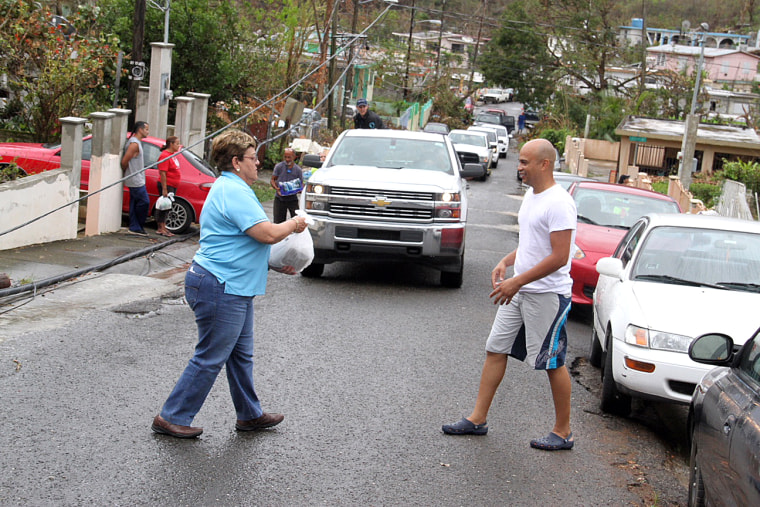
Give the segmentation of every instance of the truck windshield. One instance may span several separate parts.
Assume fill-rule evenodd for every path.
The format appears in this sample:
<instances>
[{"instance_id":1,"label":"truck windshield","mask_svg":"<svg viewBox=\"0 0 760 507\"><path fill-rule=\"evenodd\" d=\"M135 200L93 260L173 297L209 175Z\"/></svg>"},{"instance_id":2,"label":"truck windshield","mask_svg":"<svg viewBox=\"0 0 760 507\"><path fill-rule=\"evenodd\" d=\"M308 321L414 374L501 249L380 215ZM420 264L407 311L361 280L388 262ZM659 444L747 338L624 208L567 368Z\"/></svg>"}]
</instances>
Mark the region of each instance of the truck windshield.
<instances>
[{"instance_id":1,"label":"truck windshield","mask_svg":"<svg viewBox=\"0 0 760 507\"><path fill-rule=\"evenodd\" d=\"M416 169L437 171L453 174L453 169L445 142L414 139L382 138L346 137L334 148L335 151L330 161L330 166L337 165L348 165L403 169Z\"/></svg>"}]
</instances>

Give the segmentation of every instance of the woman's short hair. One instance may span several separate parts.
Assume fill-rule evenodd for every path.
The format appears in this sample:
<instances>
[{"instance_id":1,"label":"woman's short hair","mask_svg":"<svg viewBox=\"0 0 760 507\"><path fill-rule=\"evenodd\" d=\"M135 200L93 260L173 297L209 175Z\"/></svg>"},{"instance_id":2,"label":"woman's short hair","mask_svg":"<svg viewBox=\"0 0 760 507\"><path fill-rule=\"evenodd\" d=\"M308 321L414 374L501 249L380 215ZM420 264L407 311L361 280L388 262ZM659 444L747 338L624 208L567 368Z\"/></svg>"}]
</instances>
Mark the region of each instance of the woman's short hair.
<instances>
[{"instance_id":1,"label":"woman's short hair","mask_svg":"<svg viewBox=\"0 0 760 507\"><path fill-rule=\"evenodd\" d=\"M211 161L219 171L229 171L233 170L232 161L234 157L242 158L250 147L256 148L256 143L253 137L240 130L232 129L226 131L215 138L212 145L211 156Z\"/></svg>"}]
</instances>

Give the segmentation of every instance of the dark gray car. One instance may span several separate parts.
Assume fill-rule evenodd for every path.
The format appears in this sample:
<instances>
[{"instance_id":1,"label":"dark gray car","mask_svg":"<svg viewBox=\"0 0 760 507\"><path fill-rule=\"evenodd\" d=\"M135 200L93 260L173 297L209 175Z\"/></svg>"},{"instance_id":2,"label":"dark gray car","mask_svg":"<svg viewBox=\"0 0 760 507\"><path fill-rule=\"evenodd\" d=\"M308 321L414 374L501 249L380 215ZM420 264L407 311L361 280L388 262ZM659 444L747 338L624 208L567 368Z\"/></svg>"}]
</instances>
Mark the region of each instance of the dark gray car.
<instances>
[{"instance_id":1,"label":"dark gray car","mask_svg":"<svg viewBox=\"0 0 760 507\"><path fill-rule=\"evenodd\" d=\"M689 420L691 439L689 497L689 506L718 505L760 505L760 329L735 353L732 337L722 334L706 334L694 340L689 349L689 357L696 362L724 367L714 369L707 373L695 389L690 408Z\"/></svg>"}]
</instances>

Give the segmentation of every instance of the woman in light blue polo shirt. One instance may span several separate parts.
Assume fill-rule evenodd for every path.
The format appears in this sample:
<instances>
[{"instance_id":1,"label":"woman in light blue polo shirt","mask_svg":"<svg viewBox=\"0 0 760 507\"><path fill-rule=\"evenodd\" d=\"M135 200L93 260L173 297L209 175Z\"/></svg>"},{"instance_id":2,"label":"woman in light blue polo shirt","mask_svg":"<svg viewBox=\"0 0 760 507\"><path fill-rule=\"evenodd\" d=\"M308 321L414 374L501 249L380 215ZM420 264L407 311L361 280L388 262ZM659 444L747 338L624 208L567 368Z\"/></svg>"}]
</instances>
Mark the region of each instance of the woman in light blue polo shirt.
<instances>
[{"instance_id":1,"label":"woman in light blue polo shirt","mask_svg":"<svg viewBox=\"0 0 760 507\"><path fill-rule=\"evenodd\" d=\"M275 426L283 420L283 414L264 413L254 389L253 374L253 296L265 294L270 246L307 227L303 217L296 217L279 224L270 223L251 186L257 179L259 166L254 138L238 130L230 130L214 139L211 158L221 173L209 192L200 219L200 246L186 275L185 284L185 298L194 312L198 329L198 341L194 354L152 425L153 431L181 438L193 438L200 435L204 429L190 426L212 387L221 369L225 365L233 403L237 414L236 429L244 432ZM296 271L289 266L281 271L293 275Z\"/></svg>"}]
</instances>

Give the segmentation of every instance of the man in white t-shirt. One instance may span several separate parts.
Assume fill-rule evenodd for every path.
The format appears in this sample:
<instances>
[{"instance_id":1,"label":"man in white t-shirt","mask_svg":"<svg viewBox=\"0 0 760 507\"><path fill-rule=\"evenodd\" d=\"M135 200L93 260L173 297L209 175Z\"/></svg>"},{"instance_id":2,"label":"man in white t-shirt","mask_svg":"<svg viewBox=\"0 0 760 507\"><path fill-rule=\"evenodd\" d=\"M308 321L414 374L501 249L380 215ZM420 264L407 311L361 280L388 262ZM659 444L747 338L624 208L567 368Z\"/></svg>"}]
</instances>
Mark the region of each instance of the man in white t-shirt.
<instances>
[{"instance_id":1,"label":"man in white t-shirt","mask_svg":"<svg viewBox=\"0 0 760 507\"><path fill-rule=\"evenodd\" d=\"M517 249L504 257L491 273L493 291L489 295L499 307L486 346L486 356L474 411L458 422L442 426L443 433L455 435L485 435L488 430L486 419L494 396L506 370L508 355L532 365L534 369L547 371L555 408L555 425L547 436L531 440L531 447L546 450L572 449L574 442L570 427L571 380L565 362L567 343L565 324L570 307L572 280L569 275L577 218L576 206L572 198L553 178L555 150L549 140L537 139L525 143L519 154L518 170L524 182L532 187L526 193L518 215L519 241ZM514 276L505 279L508 266L514 266Z\"/></svg>"}]
</instances>

